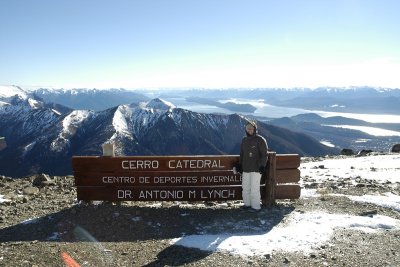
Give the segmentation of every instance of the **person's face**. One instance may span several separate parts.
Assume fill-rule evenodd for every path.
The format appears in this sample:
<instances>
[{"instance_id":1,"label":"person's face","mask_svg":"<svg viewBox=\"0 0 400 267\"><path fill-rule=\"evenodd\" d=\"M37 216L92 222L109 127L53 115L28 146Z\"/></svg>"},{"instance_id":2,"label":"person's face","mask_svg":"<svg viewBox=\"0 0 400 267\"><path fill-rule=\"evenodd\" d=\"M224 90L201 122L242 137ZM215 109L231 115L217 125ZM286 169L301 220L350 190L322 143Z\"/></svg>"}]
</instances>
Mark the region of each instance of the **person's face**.
<instances>
[{"instance_id":1,"label":"person's face","mask_svg":"<svg viewBox=\"0 0 400 267\"><path fill-rule=\"evenodd\" d=\"M249 135L253 135L254 133L254 128L252 127L246 127L246 129Z\"/></svg>"}]
</instances>

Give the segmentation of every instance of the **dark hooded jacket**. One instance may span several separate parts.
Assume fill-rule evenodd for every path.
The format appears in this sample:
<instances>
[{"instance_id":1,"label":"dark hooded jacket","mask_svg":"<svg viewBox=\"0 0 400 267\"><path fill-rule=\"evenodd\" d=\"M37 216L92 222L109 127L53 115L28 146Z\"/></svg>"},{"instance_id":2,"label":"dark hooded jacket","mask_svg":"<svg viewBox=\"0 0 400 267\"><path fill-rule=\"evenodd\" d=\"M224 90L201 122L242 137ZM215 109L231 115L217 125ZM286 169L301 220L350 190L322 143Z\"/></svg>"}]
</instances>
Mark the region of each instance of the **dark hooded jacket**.
<instances>
[{"instance_id":1,"label":"dark hooded jacket","mask_svg":"<svg viewBox=\"0 0 400 267\"><path fill-rule=\"evenodd\" d=\"M255 128L253 135L248 135L246 131L247 136L242 139L240 151L240 166L244 172L259 172L260 168L265 168L267 161L268 156L267 151L268 153L268 146L266 141L264 137L258 135Z\"/></svg>"}]
</instances>

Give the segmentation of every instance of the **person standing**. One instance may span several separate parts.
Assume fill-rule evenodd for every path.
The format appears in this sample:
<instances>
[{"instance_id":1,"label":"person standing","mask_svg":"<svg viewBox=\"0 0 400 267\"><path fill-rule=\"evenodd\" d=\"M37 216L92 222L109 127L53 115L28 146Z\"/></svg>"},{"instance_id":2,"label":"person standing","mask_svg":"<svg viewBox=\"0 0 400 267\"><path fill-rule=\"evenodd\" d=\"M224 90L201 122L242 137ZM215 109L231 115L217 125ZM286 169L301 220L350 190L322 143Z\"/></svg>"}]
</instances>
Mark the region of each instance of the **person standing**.
<instances>
[{"instance_id":1,"label":"person standing","mask_svg":"<svg viewBox=\"0 0 400 267\"><path fill-rule=\"evenodd\" d=\"M261 176L265 171L268 155L268 147L266 139L257 133L257 126L255 122L248 122L245 127L246 136L242 139L240 151L239 170L242 174L242 195L244 204L242 208L251 210L252 211L260 211L261 207L260 202L261 198L260 189L260 184Z\"/></svg>"}]
</instances>

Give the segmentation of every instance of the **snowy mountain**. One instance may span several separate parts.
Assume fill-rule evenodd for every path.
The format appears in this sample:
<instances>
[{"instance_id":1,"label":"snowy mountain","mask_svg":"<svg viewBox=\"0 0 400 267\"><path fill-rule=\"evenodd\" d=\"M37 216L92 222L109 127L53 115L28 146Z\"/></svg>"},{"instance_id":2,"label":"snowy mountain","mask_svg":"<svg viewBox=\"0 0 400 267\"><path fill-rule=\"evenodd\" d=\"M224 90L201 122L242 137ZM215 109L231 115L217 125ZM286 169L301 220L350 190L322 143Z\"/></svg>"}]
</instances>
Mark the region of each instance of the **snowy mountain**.
<instances>
[{"instance_id":1,"label":"snowy mountain","mask_svg":"<svg viewBox=\"0 0 400 267\"><path fill-rule=\"evenodd\" d=\"M149 100L149 98L139 93L123 89L110 89L106 90L92 89L52 89L43 88L32 91L33 94L47 102L57 103L74 109L88 109L98 111L107 109L121 104L136 103Z\"/></svg>"},{"instance_id":2,"label":"snowy mountain","mask_svg":"<svg viewBox=\"0 0 400 267\"><path fill-rule=\"evenodd\" d=\"M23 99L25 99L27 98L29 93L21 88L16 86L1 86L0 84L0 99L6 99L17 95Z\"/></svg>"},{"instance_id":3,"label":"snowy mountain","mask_svg":"<svg viewBox=\"0 0 400 267\"><path fill-rule=\"evenodd\" d=\"M230 99L243 99L261 101L275 106L325 111L376 114L399 114L400 96L400 89L393 89L369 87L352 87L348 88L328 87L322 87L317 89L303 88L264 88L200 89L193 88L183 89L172 89L144 90L110 89L104 90L79 88L81 89L55 89L41 88L29 92L33 94L47 102L57 103L73 109L89 109L97 111L104 110L121 104L138 103L155 98L159 98L170 101L171 98L182 98L190 102L213 106L221 107L233 112L248 113L253 113L257 107L247 104L240 104L226 101ZM24 90L16 86L13 90ZM8 91L11 87L5 87Z\"/></svg>"},{"instance_id":4,"label":"snowy mountain","mask_svg":"<svg viewBox=\"0 0 400 267\"><path fill-rule=\"evenodd\" d=\"M156 98L146 103L145 108L153 109L158 110L171 110L175 108L176 108L176 106L169 102L159 98Z\"/></svg>"},{"instance_id":5,"label":"snowy mountain","mask_svg":"<svg viewBox=\"0 0 400 267\"><path fill-rule=\"evenodd\" d=\"M347 88L325 87L315 89L305 88L292 88L288 89L280 88L253 88L233 89L225 90L219 89L205 90L195 89L163 91L164 94L173 95L173 94L185 96L185 97L199 100L203 103L227 99L243 99L262 100L266 103L276 106L292 108L299 108L309 110L313 110L370 114L400 114L400 89L394 89L367 87L355 87Z\"/></svg>"},{"instance_id":6,"label":"snowy mountain","mask_svg":"<svg viewBox=\"0 0 400 267\"><path fill-rule=\"evenodd\" d=\"M205 89L188 88L186 89L167 89L167 88L151 90L147 89L139 90L115 89L113 88L105 90L80 88L76 89L54 89L42 88L29 91L45 101L60 104L75 109L91 109L97 111L113 107L122 104L143 102L155 98L167 99L178 96L182 98L191 99L199 102L208 104L212 103L222 105L227 103L220 103L219 100L234 99L244 99L263 100L267 103L279 106L304 108L310 110L316 110L367 113L399 114L398 106L400 102L400 89L391 89L375 87L349 87L344 88L334 87L323 87L315 89L303 88L259 88ZM0 91L6 90L3 87L10 91L10 86L2 86ZM17 86L13 90L19 89L25 91Z\"/></svg>"},{"instance_id":7,"label":"snowy mountain","mask_svg":"<svg viewBox=\"0 0 400 267\"><path fill-rule=\"evenodd\" d=\"M208 114L198 113L176 107L172 104L160 99L126 105L121 105L101 111L73 110L60 105L46 103L37 98L30 98L22 99L18 95L8 99L6 104L0 107L0 136L5 138L8 146L0 152L0 166L1 174L12 176L22 176L42 172L58 175L71 173L70 159L74 155L102 155L101 145L108 141L115 144L117 155L200 155L238 154L241 140L244 134L244 125L248 119L237 114L227 115ZM266 137L271 149L280 153L297 153L301 155L323 155L339 152L323 145L316 140L306 135L297 133L278 127L264 124L260 122L258 127L260 134Z\"/></svg>"}]
</instances>

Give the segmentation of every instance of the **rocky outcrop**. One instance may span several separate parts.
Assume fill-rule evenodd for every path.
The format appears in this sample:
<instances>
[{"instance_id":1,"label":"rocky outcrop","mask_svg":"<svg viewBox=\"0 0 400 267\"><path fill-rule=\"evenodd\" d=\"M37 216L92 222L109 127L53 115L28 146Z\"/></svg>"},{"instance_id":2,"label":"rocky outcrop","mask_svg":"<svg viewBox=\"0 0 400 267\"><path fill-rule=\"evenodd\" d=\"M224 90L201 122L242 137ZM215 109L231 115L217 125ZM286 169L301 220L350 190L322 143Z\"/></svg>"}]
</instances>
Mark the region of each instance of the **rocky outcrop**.
<instances>
[{"instance_id":1,"label":"rocky outcrop","mask_svg":"<svg viewBox=\"0 0 400 267\"><path fill-rule=\"evenodd\" d=\"M341 150L341 155L343 155L350 156L355 154L353 150L351 149L345 148Z\"/></svg>"},{"instance_id":2,"label":"rocky outcrop","mask_svg":"<svg viewBox=\"0 0 400 267\"><path fill-rule=\"evenodd\" d=\"M374 151L370 150L364 149L360 151L359 151L357 155L358 156L366 156Z\"/></svg>"},{"instance_id":3,"label":"rocky outcrop","mask_svg":"<svg viewBox=\"0 0 400 267\"><path fill-rule=\"evenodd\" d=\"M391 152L396 153L400 153L400 144L396 144L391 148Z\"/></svg>"},{"instance_id":4,"label":"rocky outcrop","mask_svg":"<svg viewBox=\"0 0 400 267\"><path fill-rule=\"evenodd\" d=\"M0 137L0 151L6 148L7 146L5 139L6 138Z\"/></svg>"}]
</instances>

